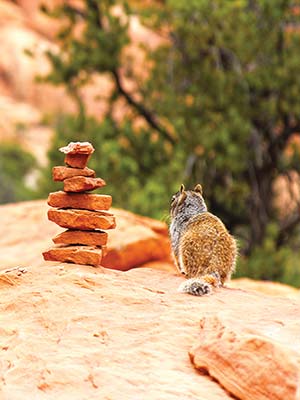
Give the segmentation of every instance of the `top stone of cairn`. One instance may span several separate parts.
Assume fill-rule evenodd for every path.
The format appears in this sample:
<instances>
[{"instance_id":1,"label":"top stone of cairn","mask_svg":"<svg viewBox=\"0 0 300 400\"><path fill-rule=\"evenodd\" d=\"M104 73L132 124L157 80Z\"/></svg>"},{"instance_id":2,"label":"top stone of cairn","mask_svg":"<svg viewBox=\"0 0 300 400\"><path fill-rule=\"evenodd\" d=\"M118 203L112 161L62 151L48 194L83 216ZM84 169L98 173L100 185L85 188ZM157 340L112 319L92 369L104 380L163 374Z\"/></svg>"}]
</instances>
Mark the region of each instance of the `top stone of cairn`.
<instances>
[{"instance_id":1,"label":"top stone of cairn","mask_svg":"<svg viewBox=\"0 0 300 400\"><path fill-rule=\"evenodd\" d=\"M71 142L66 146L62 147L58 150L66 154L92 154L94 151L95 150L91 143L87 142Z\"/></svg>"},{"instance_id":2,"label":"top stone of cairn","mask_svg":"<svg viewBox=\"0 0 300 400\"><path fill-rule=\"evenodd\" d=\"M93 145L88 142L70 142L67 146L63 147L62 146L59 150L65 154L65 160L64 160L66 165L73 168L85 168L90 157L94 150Z\"/></svg>"}]
</instances>

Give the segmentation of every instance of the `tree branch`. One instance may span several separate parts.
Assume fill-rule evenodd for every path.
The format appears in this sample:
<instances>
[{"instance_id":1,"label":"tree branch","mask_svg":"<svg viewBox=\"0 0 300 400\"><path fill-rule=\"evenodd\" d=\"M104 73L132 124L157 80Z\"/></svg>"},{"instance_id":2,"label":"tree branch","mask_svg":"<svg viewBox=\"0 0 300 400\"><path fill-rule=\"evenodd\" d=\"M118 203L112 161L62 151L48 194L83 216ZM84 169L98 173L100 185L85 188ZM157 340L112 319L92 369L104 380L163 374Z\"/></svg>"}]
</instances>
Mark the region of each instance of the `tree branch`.
<instances>
[{"instance_id":1,"label":"tree branch","mask_svg":"<svg viewBox=\"0 0 300 400\"><path fill-rule=\"evenodd\" d=\"M295 180L291 175L291 171L287 171L284 175L287 179L289 183L288 189L289 191L289 195L291 199L291 204L295 203L294 212L289 215L281 222L280 227L279 233L277 239L277 246L279 247L285 243L297 227L300 222L300 199L298 193L300 186L299 175L297 180L298 186L298 190L293 189L293 184L296 184Z\"/></svg>"},{"instance_id":2,"label":"tree branch","mask_svg":"<svg viewBox=\"0 0 300 400\"><path fill-rule=\"evenodd\" d=\"M291 215L281 224L279 233L277 239L277 247L279 247L283 245L288 239L300 222L300 213L297 211Z\"/></svg>"},{"instance_id":3,"label":"tree branch","mask_svg":"<svg viewBox=\"0 0 300 400\"><path fill-rule=\"evenodd\" d=\"M167 141L173 145L177 142L176 141L169 132L160 125L157 120L154 114L151 113L148 109L144 107L144 105L134 99L131 94L127 92L122 84L120 76L117 70L111 70L118 92L125 98L129 105L136 109L141 116L145 119L150 126L161 134Z\"/></svg>"},{"instance_id":4,"label":"tree branch","mask_svg":"<svg viewBox=\"0 0 300 400\"><path fill-rule=\"evenodd\" d=\"M155 115L151 112L142 104L134 99L131 94L127 92L122 84L120 76L117 69L113 69L109 72L111 72L113 77L119 94L124 97L128 104L132 106L146 121L149 125L163 136L167 141L173 145L177 142L168 131L159 124ZM88 0L89 7L93 10L95 17L95 22L99 29L103 30L102 16L99 4L97 0Z\"/></svg>"}]
</instances>

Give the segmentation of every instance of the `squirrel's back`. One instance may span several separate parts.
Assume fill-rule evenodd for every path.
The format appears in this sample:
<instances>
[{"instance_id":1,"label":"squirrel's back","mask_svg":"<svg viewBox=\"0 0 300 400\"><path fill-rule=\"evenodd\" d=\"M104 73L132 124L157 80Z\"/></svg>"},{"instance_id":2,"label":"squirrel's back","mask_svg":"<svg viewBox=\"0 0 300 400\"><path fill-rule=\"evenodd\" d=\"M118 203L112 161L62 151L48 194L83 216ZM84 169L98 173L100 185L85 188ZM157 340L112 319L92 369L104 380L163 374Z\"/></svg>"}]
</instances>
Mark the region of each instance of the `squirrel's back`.
<instances>
[{"instance_id":1,"label":"squirrel's back","mask_svg":"<svg viewBox=\"0 0 300 400\"><path fill-rule=\"evenodd\" d=\"M226 279L229 279L235 265L237 250L235 239L231 236L220 219L214 215L208 212L204 212L191 218L185 228L181 236L179 244L179 252L178 257L180 263L183 263L186 277L191 278L218 271L222 285Z\"/></svg>"},{"instance_id":2,"label":"squirrel's back","mask_svg":"<svg viewBox=\"0 0 300 400\"><path fill-rule=\"evenodd\" d=\"M197 184L194 190L185 191L183 184L181 188L173 197L171 204L171 218L170 233L171 241L175 262L180 272L190 279L182 285L181 290L185 292L197 295L205 294L211 292L211 286L221 286L231 275L234 270L237 253L237 248L235 238L230 235L222 221L216 216L208 212L206 205L202 196L202 186Z\"/></svg>"}]
</instances>

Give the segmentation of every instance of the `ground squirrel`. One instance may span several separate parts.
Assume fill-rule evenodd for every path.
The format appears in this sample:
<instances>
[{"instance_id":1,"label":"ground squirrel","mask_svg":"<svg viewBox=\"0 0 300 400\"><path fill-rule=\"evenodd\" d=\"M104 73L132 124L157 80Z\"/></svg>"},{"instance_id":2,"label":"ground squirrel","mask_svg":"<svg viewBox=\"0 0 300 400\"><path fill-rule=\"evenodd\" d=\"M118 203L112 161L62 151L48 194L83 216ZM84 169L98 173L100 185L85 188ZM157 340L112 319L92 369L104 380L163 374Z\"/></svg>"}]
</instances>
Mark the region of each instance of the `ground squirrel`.
<instances>
[{"instance_id":1,"label":"ground squirrel","mask_svg":"<svg viewBox=\"0 0 300 400\"><path fill-rule=\"evenodd\" d=\"M235 239L229 233L220 219L214 215L208 212L205 202L202 196L202 187L198 183L193 190L186 190L182 184L180 190L172 197L170 209L171 222L170 227L170 236L175 262L178 270L189 279L179 286L179 291L199 296L210 293L213 286L218 287L223 285L224 281L229 279L234 269L237 253L237 248Z\"/></svg>"}]
</instances>

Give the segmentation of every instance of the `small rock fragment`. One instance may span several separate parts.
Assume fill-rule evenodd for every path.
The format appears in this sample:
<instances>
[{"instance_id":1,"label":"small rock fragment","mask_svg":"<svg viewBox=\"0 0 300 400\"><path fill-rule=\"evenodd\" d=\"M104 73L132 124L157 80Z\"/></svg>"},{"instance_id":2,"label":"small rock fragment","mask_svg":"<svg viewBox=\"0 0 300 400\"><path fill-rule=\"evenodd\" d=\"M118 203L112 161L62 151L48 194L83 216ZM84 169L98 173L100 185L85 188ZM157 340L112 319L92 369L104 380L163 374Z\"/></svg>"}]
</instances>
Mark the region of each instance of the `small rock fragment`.
<instances>
[{"instance_id":1,"label":"small rock fragment","mask_svg":"<svg viewBox=\"0 0 300 400\"><path fill-rule=\"evenodd\" d=\"M94 152L94 148L91 143L87 142L70 142L68 145L63 147L59 148L59 152L60 151L66 154L91 154Z\"/></svg>"}]
</instances>

